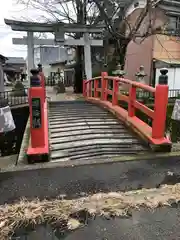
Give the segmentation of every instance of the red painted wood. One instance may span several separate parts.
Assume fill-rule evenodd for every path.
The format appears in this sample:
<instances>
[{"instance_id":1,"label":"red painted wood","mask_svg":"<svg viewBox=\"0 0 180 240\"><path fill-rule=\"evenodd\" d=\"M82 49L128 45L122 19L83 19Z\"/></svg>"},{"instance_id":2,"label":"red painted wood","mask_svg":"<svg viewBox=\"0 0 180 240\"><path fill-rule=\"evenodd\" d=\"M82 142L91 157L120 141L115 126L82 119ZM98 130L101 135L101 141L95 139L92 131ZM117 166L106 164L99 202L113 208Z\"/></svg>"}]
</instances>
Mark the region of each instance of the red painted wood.
<instances>
[{"instance_id":1,"label":"red painted wood","mask_svg":"<svg viewBox=\"0 0 180 240\"><path fill-rule=\"evenodd\" d=\"M44 100L46 98L46 94L45 83L45 77L43 72L39 72L40 79L41 85L41 86L44 90Z\"/></svg>"},{"instance_id":2,"label":"red painted wood","mask_svg":"<svg viewBox=\"0 0 180 240\"><path fill-rule=\"evenodd\" d=\"M108 80L105 80L104 83L105 87L104 85L104 100L106 101L108 97ZM112 95L112 92L109 94ZM111 91L111 90L110 89L110 91Z\"/></svg>"},{"instance_id":3,"label":"red painted wood","mask_svg":"<svg viewBox=\"0 0 180 240\"><path fill-rule=\"evenodd\" d=\"M114 77L110 76L106 76L103 78L111 80L118 79L119 82L123 84L133 85L134 87L142 89L150 92L155 93L155 88L152 87L148 85L141 83L126 79L122 78Z\"/></svg>"},{"instance_id":4,"label":"red painted wood","mask_svg":"<svg viewBox=\"0 0 180 240\"><path fill-rule=\"evenodd\" d=\"M83 96L86 97L87 96L86 93L87 81L85 80L83 80Z\"/></svg>"},{"instance_id":5,"label":"red painted wood","mask_svg":"<svg viewBox=\"0 0 180 240\"><path fill-rule=\"evenodd\" d=\"M29 146L27 151L27 155L36 155L47 154L49 153L49 149L48 130L48 119L47 106L47 102L45 98L44 91L44 87L31 87L29 90L29 97L30 117L30 133L31 141L30 146ZM33 128L32 125L32 98L40 98L41 104L41 127L39 128Z\"/></svg>"},{"instance_id":6,"label":"red painted wood","mask_svg":"<svg viewBox=\"0 0 180 240\"><path fill-rule=\"evenodd\" d=\"M101 88L97 88L96 90L97 92L101 92Z\"/></svg>"},{"instance_id":7,"label":"red painted wood","mask_svg":"<svg viewBox=\"0 0 180 240\"><path fill-rule=\"evenodd\" d=\"M123 121L125 125L129 126L127 127L131 126L132 130L133 130L147 141L152 144L155 145L160 145L165 144L170 145L171 143L171 142L168 138L164 137L160 139L158 139L152 138L152 128L147 124L143 122L143 121L136 117L129 117L128 115L128 111L117 105L115 105L113 106L111 102L107 101L103 101L97 98L87 98L87 101L94 103L108 109L111 112L117 116L119 120Z\"/></svg>"},{"instance_id":8,"label":"red painted wood","mask_svg":"<svg viewBox=\"0 0 180 240\"><path fill-rule=\"evenodd\" d=\"M98 90L98 84L99 82L96 78L94 81L94 96L95 98L98 97L98 93L97 88Z\"/></svg>"},{"instance_id":9,"label":"red painted wood","mask_svg":"<svg viewBox=\"0 0 180 240\"><path fill-rule=\"evenodd\" d=\"M111 90L107 89L106 92L107 90L107 95L113 95L113 90Z\"/></svg>"},{"instance_id":10,"label":"red painted wood","mask_svg":"<svg viewBox=\"0 0 180 240\"><path fill-rule=\"evenodd\" d=\"M153 119L154 119L154 111L143 104L137 101L135 101L134 104L135 108L140 110L148 116Z\"/></svg>"},{"instance_id":11,"label":"red painted wood","mask_svg":"<svg viewBox=\"0 0 180 240\"><path fill-rule=\"evenodd\" d=\"M107 86L107 80L106 82L105 78L107 75L107 73L106 72L102 72L101 75L101 87L102 89L101 94L101 98L102 100L106 100L107 98L106 88Z\"/></svg>"},{"instance_id":12,"label":"red painted wood","mask_svg":"<svg viewBox=\"0 0 180 240\"><path fill-rule=\"evenodd\" d=\"M166 85L157 85L156 88L155 96L154 111L154 118L152 126L152 137L158 139L158 138L162 138L164 137L166 120L166 116L168 101L168 86Z\"/></svg>"},{"instance_id":13,"label":"red painted wood","mask_svg":"<svg viewBox=\"0 0 180 240\"><path fill-rule=\"evenodd\" d=\"M128 116L130 117L134 117L135 115L135 109L136 111L135 107L136 95L136 89L132 84L129 91L129 95L128 110Z\"/></svg>"},{"instance_id":14,"label":"red painted wood","mask_svg":"<svg viewBox=\"0 0 180 240\"><path fill-rule=\"evenodd\" d=\"M116 94L118 95L118 99L121 101L127 102L128 104L129 100L129 96L124 95L120 93Z\"/></svg>"},{"instance_id":15,"label":"red painted wood","mask_svg":"<svg viewBox=\"0 0 180 240\"><path fill-rule=\"evenodd\" d=\"M105 104L111 110L115 111L118 115L121 120L125 122L128 126L130 125L132 129L137 129L139 133L145 137L148 141L154 144L166 144L164 143L170 144L170 140L165 137L166 112L168 101L168 85L159 85L155 88L148 85L133 81L127 79L109 76L104 71L101 75L101 88L96 88L96 92L101 91L101 98L99 99L97 94L95 94L94 98L90 97L89 99L86 93L87 100L98 102L102 105ZM136 90L137 88L154 93L155 100L154 107L154 111L142 103L136 100ZM146 123L136 117L136 109L140 110L152 119L152 127ZM129 96L124 95L119 92L118 86L119 84L123 85L124 84L129 86ZM128 111L124 109L118 105L118 100L123 101L128 103ZM113 81L113 90L108 89L108 82L109 80ZM112 103L107 101L107 94L112 96ZM89 80L85 82L88 86ZM93 81L94 79L90 79Z\"/></svg>"},{"instance_id":16,"label":"red painted wood","mask_svg":"<svg viewBox=\"0 0 180 240\"><path fill-rule=\"evenodd\" d=\"M113 105L117 105L118 103L118 94L119 90L118 79L115 79L113 82L113 90L112 99L112 103Z\"/></svg>"},{"instance_id":17,"label":"red painted wood","mask_svg":"<svg viewBox=\"0 0 180 240\"><path fill-rule=\"evenodd\" d=\"M44 145L45 144L44 129L44 113L43 115L44 109L44 100L45 102L44 95L44 88L40 87L33 87L29 89L29 97L30 115L30 125L31 141L31 145L33 148L38 147L40 147ZM41 128L37 128L37 129L32 128L32 98L40 98L41 104L41 117L42 121Z\"/></svg>"},{"instance_id":18,"label":"red painted wood","mask_svg":"<svg viewBox=\"0 0 180 240\"><path fill-rule=\"evenodd\" d=\"M92 81L89 81L88 86L88 93L89 91L88 96L91 97L92 97Z\"/></svg>"}]
</instances>

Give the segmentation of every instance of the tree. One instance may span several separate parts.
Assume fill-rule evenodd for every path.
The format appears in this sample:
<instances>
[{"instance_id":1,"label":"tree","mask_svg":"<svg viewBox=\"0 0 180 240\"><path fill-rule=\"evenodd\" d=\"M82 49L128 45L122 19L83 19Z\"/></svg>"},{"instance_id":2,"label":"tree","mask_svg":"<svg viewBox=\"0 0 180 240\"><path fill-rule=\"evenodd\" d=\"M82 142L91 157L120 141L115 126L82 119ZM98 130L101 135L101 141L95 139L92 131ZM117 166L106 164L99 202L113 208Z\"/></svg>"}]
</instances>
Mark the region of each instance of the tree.
<instances>
[{"instance_id":1,"label":"tree","mask_svg":"<svg viewBox=\"0 0 180 240\"><path fill-rule=\"evenodd\" d=\"M25 5L29 8L41 10L42 13L39 19L49 22L57 22L85 24L96 25L99 21L99 11L96 5L93 1L85 0L19 0L18 2ZM82 93L82 81L84 73L83 68L84 70L83 57L83 47L77 45L76 50L76 54L75 77L75 84L74 91L77 93ZM71 37L78 39L82 37L82 33L78 33L74 34L67 34Z\"/></svg>"},{"instance_id":2,"label":"tree","mask_svg":"<svg viewBox=\"0 0 180 240\"><path fill-rule=\"evenodd\" d=\"M155 7L160 0L147 0L146 4L145 4L144 8L139 9L139 12L131 19L129 15L126 15L128 6L132 4L133 0L129 0L124 1L120 0L93 0L96 4L96 5L99 10L101 17L103 20L107 30L106 37L109 40L105 42L108 45L114 46L114 50L111 63L108 63L110 70L117 62L124 66L127 48L128 44L132 41L138 41L140 44L146 38L153 34L157 33L157 32L161 31L161 27L165 24L167 20L164 13L160 14L164 21L158 22L157 17L158 10Z\"/></svg>"},{"instance_id":3,"label":"tree","mask_svg":"<svg viewBox=\"0 0 180 240\"><path fill-rule=\"evenodd\" d=\"M19 2L24 4L30 8L41 10L44 14L40 17L47 22L57 22L74 23L95 25L100 24L105 24L106 27L104 33L105 64L108 64L109 70L115 67L116 62L124 65L125 61L125 57L128 45L132 40L142 42L146 38L156 32L160 25L156 24L156 8L153 7L160 1L158 0L147 0L145 7L141 9L133 21L126 14L128 6L134 1L132 0L19 0ZM79 93L82 92L83 64L83 48L79 45L76 49L75 84L75 92ZM109 45L113 47L112 59L109 61L107 57ZM75 38L79 38L83 35L80 33L75 34L71 34L68 36Z\"/></svg>"}]
</instances>

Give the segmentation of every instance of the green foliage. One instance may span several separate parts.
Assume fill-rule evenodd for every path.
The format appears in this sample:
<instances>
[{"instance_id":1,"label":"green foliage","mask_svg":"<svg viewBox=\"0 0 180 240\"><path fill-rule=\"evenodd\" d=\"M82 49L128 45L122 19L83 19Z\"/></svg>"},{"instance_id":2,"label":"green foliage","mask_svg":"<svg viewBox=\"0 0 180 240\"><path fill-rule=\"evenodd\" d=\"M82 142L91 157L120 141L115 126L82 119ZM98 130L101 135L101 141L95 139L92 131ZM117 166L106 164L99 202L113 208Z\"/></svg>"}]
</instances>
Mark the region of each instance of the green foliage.
<instances>
[{"instance_id":1,"label":"green foliage","mask_svg":"<svg viewBox=\"0 0 180 240\"><path fill-rule=\"evenodd\" d=\"M95 71L97 72L93 72L93 78L96 77L102 76L101 75L101 71Z\"/></svg>"},{"instance_id":2,"label":"green foliage","mask_svg":"<svg viewBox=\"0 0 180 240\"><path fill-rule=\"evenodd\" d=\"M179 99L180 99L180 95L179 92L176 98Z\"/></svg>"},{"instance_id":3,"label":"green foliage","mask_svg":"<svg viewBox=\"0 0 180 240\"><path fill-rule=\"evenodd\" d=\"M17 80L14 85L12 89L11 97L12 96L16 97L21 96L26 96L25 89L25 88L22 82L18 80Z\"/></svg>"},{"instance_id":4,"label":"green foliage","mask_svg":"<svg viewBox=\"0 0 180 240\"><path fill-rule=\"evenodd\" d=\"M169 103L167 108L166 123L166 132L169 132L171 136L171 140L174 142L180 141L180 126L179 121L175 121L171 119L172 113L174 106L174 104L173 103ZM143 121L149 124L150 125L152 125L152 120L145 115L145 114L140 111L136 111L136 116L140 118ZM147 104L147 105L149 108L153 108L153 105L151 104Z\"/></svg>"}]
</instances>

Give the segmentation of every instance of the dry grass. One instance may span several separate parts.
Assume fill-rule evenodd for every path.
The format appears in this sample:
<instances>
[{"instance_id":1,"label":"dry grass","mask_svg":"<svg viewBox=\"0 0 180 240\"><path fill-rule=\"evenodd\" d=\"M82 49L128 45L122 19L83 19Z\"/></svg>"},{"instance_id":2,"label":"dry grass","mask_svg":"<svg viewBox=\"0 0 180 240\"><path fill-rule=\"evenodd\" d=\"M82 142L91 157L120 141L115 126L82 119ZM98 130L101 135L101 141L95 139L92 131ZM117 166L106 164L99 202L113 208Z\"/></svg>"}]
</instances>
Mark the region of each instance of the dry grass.
<instances>
[{"instance_id":1,"label":"dry grass","mask_svg":"<svg viewBox=\"0 0 180 240\"><path fill-rule=\"evenodd\" d=\"M75 229L81 226L80 222L75 219L73 219L76 213L81 211L85 211L92 216L98 215L109 216L124 216L130 213L133 209L137 209L137 210L141 207L146 207L150 209L154 209L160 206L170 206L170 202L176 202L180 201L180 184L175 184L177 185L169 186L165 185L157 189L142 189L137 191L121 192L100 193L85 197L73 200L63 200L58 199L49 201L50 200L42 200L44 201L35 200L30 202L24 199L17 203L16 204L0 206L0 239L3 240L9 239L9 236L13 234L15 230L23 226L33 225L34 226L45 223L52 223L50 224L65 222L67 229Z\"/></svg>"}]
</instances>

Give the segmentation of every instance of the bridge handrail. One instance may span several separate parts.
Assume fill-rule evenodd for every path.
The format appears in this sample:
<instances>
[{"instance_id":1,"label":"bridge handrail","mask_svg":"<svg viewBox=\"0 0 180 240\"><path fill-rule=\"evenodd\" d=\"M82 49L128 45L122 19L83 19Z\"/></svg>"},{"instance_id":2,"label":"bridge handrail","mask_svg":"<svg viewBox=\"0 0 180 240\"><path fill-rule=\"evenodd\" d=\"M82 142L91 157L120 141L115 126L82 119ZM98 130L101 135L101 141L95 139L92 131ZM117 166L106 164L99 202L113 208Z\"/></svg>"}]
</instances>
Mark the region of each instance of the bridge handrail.
<instances>
[{"instance_id":1,"label":"bridge handrail","mask_svg":"<svg viewBox=\"0 0 180 240\"><path fill-rule=\"evenodd\" d=\"M122 78L118 77L110 76L104 71L101 76L86 80L83 81L83 95L88 99L98 99L102 102L109 102L107 98L109 94L112 95L112 100L111 104L112 104L111 108L118 106L118 110L123 117L125 121L129 121L129 123L133 125L134 128L143 128L139 131L147 131L147 133L143 133L149 137L152 142L166 142L165 135L165 131L166 115L168 100L168 85L157 85L155 88L145 84L127 79ZM150 92L154 95L154 109L151 109L141 102L137 100L136 94L139 87L142 90ZM142 112L152 119L152 127L138 118L136 115L136 108ZM119 86L120 84L128 87L129 96L122 94L119 90ZM128 103L128 110L119 105L119 100ZM113 81L113 89L109 89L108 81ZM99 88L99 81L101 82L101 86ZM99 98L99 92L101 96Z\"/></svg>"},{"instance_id":2,"label":"bridge handrail","mask_svg":"<svg viewBox=\"0 0 180 240\"><path fill-rule=\"evenodd\" d=\"M123 78L118 77L106 76L103 78L107 80L113 80L111 81L116 80L119 82L119 83L132 85L133 86L137 88L141 88L142 89L150 92L155 93L155 88L151 86L138 82L137 82ZM91 80L93 80L92 78Z\"/></svg>"}]
</instances>

